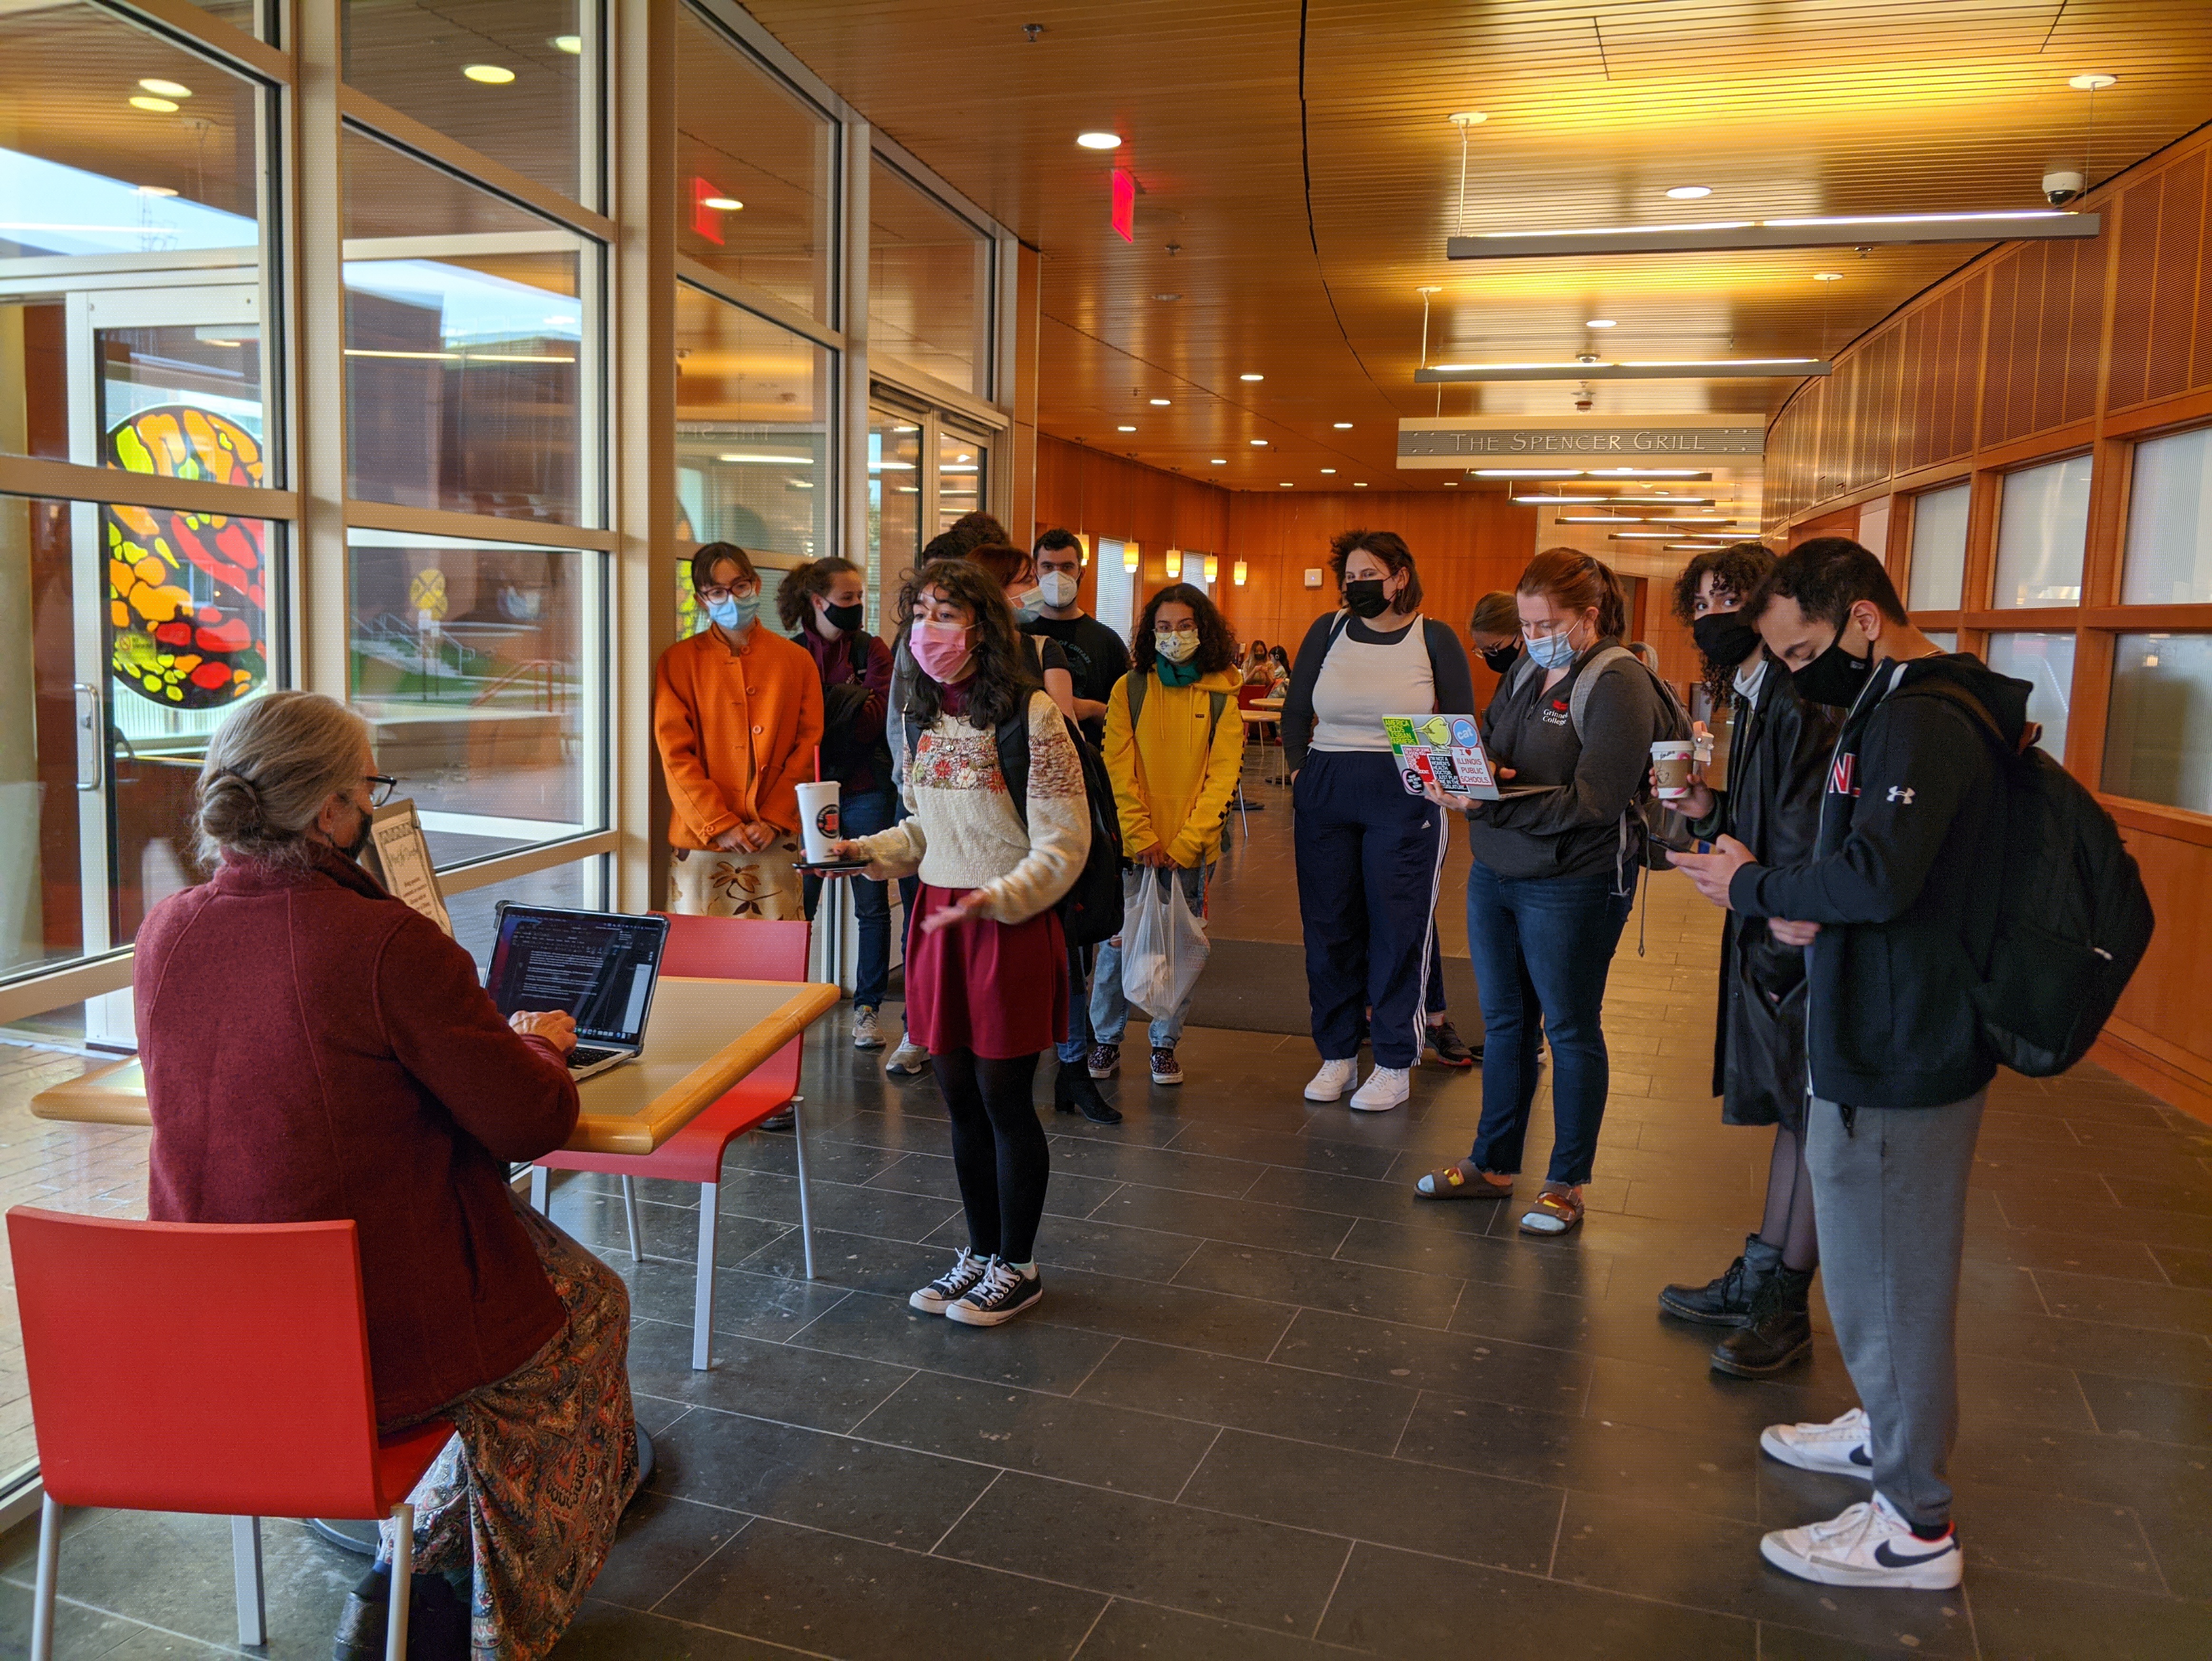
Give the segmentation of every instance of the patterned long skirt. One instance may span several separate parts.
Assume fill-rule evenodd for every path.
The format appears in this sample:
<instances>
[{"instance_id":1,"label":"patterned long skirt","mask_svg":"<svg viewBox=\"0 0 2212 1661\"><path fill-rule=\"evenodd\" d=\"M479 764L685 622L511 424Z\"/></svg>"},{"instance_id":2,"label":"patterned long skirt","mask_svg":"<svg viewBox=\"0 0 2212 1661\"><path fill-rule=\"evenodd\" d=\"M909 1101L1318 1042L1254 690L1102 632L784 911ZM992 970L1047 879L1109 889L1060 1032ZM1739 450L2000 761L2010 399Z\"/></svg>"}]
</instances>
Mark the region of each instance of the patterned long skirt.
<instances>
[{"instance_id":1,"label":"patterned long skirt","mask_svg":"<svg viewBox=\"0 0 2212 1661\"><path fill-rule=\"evenodd\" d=\"M591 1254L518 1200L515 1205L555 1290L568 1310L568 1324L520 1369L441 1409L458 1431L415 1490L415 1572L441 1573L459 1589L471 1589L471 1661L537 1661L559 1640L605 1561L622 1514L639 1482L632 1402L626 1369L629 1310L625 1285ZM394 1536L387 1520L378 1561L388 1569Z\"/></svg>"},{"instance_id":2,"label":"patterned long skirt","mask_svg":"<svg viewBox=\"0 0 2212 1661\"><path fill-rule=\"evenodd\" d=\"M796 836L784 837L759 852L672 849L671 875L671 909L678 914L769 920L797 920L805 917L801 876L795 866L803 856L803 845Z\"/></svg>"}]
</instances>

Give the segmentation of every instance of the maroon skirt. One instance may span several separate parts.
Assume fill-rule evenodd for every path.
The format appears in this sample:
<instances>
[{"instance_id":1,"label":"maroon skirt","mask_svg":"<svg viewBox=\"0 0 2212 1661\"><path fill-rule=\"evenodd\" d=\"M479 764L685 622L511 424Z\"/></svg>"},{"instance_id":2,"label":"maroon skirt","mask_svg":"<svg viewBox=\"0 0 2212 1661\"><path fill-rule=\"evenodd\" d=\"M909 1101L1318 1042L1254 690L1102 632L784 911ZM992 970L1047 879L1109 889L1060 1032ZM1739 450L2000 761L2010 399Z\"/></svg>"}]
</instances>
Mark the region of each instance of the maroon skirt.
<instances>
[{"instance_id":1,"label":"maroon skirt","mask_svg":"<svg viewBox=\"0 0 2212 1661\"><path fill-rule=\"evenodd\" d=\"M1064 936L1057 915L1051 910L1016 925L973 918L925 934L919 921L957 902L969 890L949 890L921 884L906 941L907 1025L909 1037L937 1055L965 1049L985 1059L1014 1059L1053 1048L1066 1030L1069 986Z\"/></svg>"}]
</instances>

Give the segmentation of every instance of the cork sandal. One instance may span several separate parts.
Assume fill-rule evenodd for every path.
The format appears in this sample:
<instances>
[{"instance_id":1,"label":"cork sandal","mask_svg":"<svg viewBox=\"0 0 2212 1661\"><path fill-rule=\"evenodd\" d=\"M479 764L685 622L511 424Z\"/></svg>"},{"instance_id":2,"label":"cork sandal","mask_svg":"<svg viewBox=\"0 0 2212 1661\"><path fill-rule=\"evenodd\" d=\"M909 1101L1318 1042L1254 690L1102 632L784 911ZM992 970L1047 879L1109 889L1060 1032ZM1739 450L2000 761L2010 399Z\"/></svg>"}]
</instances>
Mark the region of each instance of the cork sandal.
<instances>
[{"instance_id":1,"label":"cork sandal","mask_svg":"<svg viewBox=\"0 0 2212 1661\"><path fill-rule=\"evenodd\" d=\"M1456 1164L1428 1172L1416 1183L1416 1197L1443 1201L1500 1200L1511 1197L1514 1189L1512 1178L1494 1179L1489 1172L1477 1172L1470 1175L1462 1165Z\"/></svg>"},{"instance_id":2,"label":"cork sandal","mask_svg":"<svg viewBox=\"0 0 2212 1661\"><path fill-rule=\"evenodd\" d=\"M1579 1226L1585 1214L1579 1187L1547 1184L1540 1192L1534 1206L1519 1220L1518 1227L1522 1233L1547 1237L1564 1235Z\"/></svg>"}]
</instances>

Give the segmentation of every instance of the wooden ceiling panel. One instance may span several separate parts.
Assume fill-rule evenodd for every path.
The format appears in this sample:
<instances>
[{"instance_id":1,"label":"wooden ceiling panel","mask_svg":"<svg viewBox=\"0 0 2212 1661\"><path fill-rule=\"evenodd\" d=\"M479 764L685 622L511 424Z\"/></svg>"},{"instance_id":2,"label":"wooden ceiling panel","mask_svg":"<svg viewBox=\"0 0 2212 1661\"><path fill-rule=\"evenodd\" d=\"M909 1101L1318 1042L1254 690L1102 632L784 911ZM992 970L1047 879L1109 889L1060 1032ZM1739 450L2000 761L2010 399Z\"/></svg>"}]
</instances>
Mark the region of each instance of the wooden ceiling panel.
<instances>
[{"instance_id":1,"label":"wooden ceiling panel","mask_svg":"<svg viewBox=\"0 0 2212 1661\"><path fill-rule=\"evenodd\" d=\"M1444 487L1439 475L1396 473L1395 420L1438 409L1438 389L1419 386L1423 285L1435 285L1429 357L1567 357L1586 346L1622 358L1829 354L1980 249L1976 245L1594 259L1447 263L1443 245L1452 233L1832 214L1951 211L2039 207L2042 174L2065 167L2104 179L2212 116L2212 0L1478 0L1447 7L1384 0L1314 0L1303 9L1291 0L1058 0L1012 11L945 0L755 0L750 9L786 45L880 126L1042 251L1042 430L1236 488ZM1772 411L1793 381L1598 382L1596 408L1618 414ZM1441 408L1541 415L1572 407L1571 382L1449 386ZM1119 162L1141 187L1133 245L1108 226L1108 173ZM1109 158L1075 148L1075 133L1109 127L1127 141ZM2090 70L2120 77L2094 104L2064 83ZM1465 204L1455 110L1487 115L1469 134ZM1668 200L1674 185L1711 186L1702 201Z\"/></svg>"}]
</instances>

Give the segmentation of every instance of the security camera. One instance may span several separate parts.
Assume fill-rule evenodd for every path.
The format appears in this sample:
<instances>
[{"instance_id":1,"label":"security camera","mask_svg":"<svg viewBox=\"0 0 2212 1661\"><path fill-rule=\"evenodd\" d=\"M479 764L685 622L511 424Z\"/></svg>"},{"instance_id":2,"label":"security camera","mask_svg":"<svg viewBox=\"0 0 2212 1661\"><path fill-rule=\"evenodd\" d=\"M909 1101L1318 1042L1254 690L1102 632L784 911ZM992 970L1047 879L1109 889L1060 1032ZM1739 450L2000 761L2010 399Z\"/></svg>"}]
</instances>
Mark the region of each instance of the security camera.
<instances>
[{"instance_id":1,"label":"security camera","mask_svg":"<svg viewBox=\"0 0 2212 1661\"><path fill-rule=\"evenodd\" d=\"M2070 171L2058 171L2044 174L2041 183L2042 191L2047 201L2054 207L2062 206L2080 196L2085 188L2085 179L2081 173Z\"/></svg>"},{"instance_id":2,"label":"security camera","mask_svg":"<svg viewBox=\"0 0 2212 1661\"><path fill-rule=\"evenodd\" d=\"M1585 365L1594 365L1600 361L1595 352L1583 351L1577 355L1577 362Z\"/></svg>"}]
</instances>

